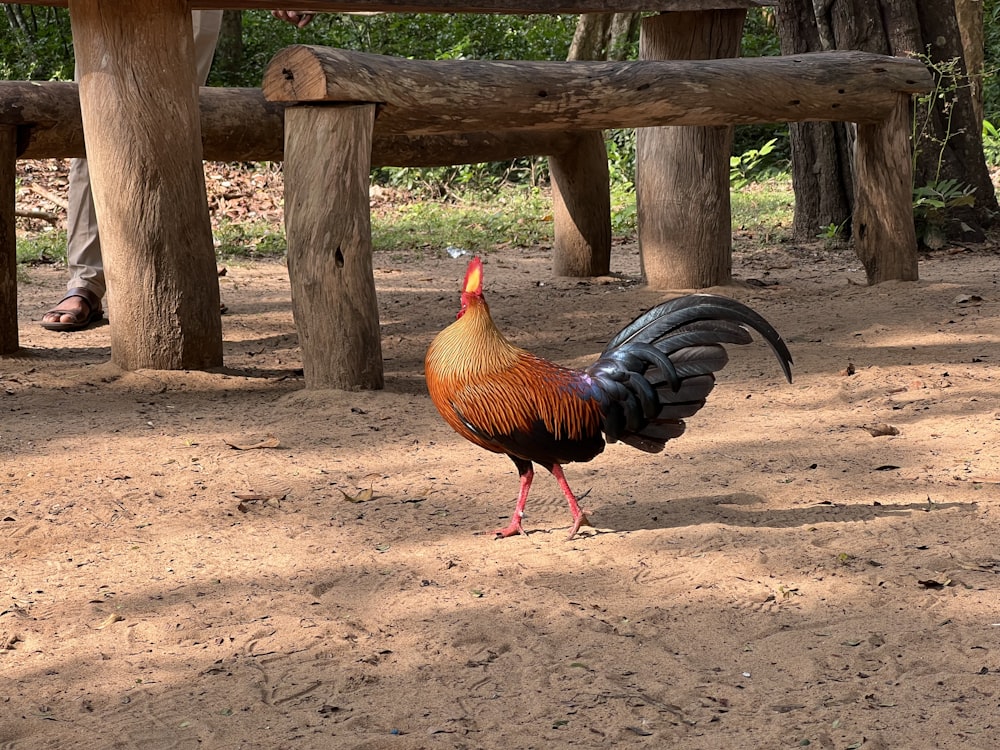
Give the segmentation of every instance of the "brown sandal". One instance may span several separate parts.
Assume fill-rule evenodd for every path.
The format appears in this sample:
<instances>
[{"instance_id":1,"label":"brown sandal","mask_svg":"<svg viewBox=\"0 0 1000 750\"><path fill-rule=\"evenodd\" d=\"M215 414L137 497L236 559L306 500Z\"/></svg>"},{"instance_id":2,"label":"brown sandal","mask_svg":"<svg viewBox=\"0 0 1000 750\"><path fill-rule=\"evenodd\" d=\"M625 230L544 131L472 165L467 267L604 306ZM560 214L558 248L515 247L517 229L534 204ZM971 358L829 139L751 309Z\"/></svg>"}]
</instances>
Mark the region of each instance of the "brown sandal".
<instances>
[{"instance_id":1,"label":"brown sandal","mask_svg":"<svg viewBox=\"0 0 1000 750\"><path fill-rule=\"evenodd\" d=\"M104 315L100 298L87 288L72 288L60 301L56 307L46 312L45 315L68 315L73 316L74 320L68 322L56 321L41 321L40 325L47 330L63 332L70 332L83 330L103 319ZM61 309L59 305L73 297L79 297L87 303L89 311L86 315L81 315L77 310Z\"/></svg>"}]
</instances>

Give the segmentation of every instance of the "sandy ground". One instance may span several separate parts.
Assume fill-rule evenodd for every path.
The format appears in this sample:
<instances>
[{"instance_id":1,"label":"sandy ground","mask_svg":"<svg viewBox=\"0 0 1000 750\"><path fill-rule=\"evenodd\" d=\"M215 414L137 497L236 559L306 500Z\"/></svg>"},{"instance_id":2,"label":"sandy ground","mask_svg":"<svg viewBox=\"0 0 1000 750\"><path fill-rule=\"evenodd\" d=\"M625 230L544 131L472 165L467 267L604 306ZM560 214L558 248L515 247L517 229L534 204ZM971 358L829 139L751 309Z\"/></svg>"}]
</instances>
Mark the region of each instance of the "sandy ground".
<instances>
[{"instance_id":1,"label":"sandy ground","mask_svg":"<svg viewBox=\"0 0 1000 750\"><path fill-rule=\"evenodd\" d=\"M919 283L866 287L857 261L843 251L774 247L738 253L735 273L745 282L721 291L753 305L783 333L795 356L795 383L787 385L765 346L737 347L708 405L660 457L613 445L596 461L566 470L597 528L565 541L570 516L551 477L539 475L525 520L530 535L496 542L483 532L508 520L518 482L511 462L467 444L444 425L424 392L421 358L434 333L454 319L465 259L375 255L388 386L379 393L304 391L285 269L279 263L230 264L222 285L227 370L217 373L121 372L109 364L109 326L71 335L45 332L34 323L63 289L62 269L34 268L20 290L22 354L0 360L0 748L600 748L996 748L1000 742L1000 402L1000 255L983 249L924 258ZM615 250L613 279L555 279L544 249L488 255L486 289L495 317L513 340L552 359L584 367L618 327L665 296L638 286L635 247ZM866 428L882 424L899 434L873 436Z\"/></svg>"}]
</instances>

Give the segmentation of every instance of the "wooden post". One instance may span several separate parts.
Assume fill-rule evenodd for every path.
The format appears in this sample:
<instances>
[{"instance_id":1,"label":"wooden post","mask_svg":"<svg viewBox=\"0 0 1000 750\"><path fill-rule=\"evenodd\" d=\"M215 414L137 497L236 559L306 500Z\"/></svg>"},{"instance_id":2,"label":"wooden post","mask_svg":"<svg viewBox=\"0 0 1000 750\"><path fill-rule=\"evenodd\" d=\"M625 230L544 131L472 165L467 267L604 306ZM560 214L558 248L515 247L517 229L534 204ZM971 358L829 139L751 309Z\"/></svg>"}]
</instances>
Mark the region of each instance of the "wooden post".
<instances>
[{"instance_id":1,"label":"wooden post","mask_svg":"<svg viewBox=\"0 0 1000 750\"><path fill-rule=\"evenodd\" d=\"M112 361L124 369L205 369L222 365L222 341L218 283L204 180L190 8L187 0L165 0L149 5L128 0L69 0L73 39L79 69L81 108L109 293Z\"/></svg>"},{"instance_id":2,"label":"wooden post","mask_svg":"<svg viewBox=\"0 0 1000 750\"><path fill-rule=\"evenodd\" d=\"M609 275L610 269L611 229L608 157L602 131L584 131L573 135L574 145L560 154L551 155L549 160L553 200L554 240L553 254L554 270L557 275L580 277Z\"/></svg>"},{"instance_id":3,"label":"wooden post","mask_svg":"<svg viewBox=\"0 0 1000 750\"><path fill-rule=\"evenodd\" d=\"M918 254L912 207L912 176L909 125L910 95L899 95L897 107L887 119L877 124L858 124L855 148L855 196L853 234L856 252L864 266L869 285L889 280L914 281L918 279Z\"/></svg>"},{"instance_id":4,"label":"wooden post","mask_svg":"<svg viewBox=\"0 0 1000 750\"><path fill-rule=\"evenodd\" d=\"M732 126L714 127L662 127L637 129L636 182L639 244L644 278L653 289L689 289L725 284L731 281L731 230L729 161L732 139ZM641 59L707 59L738 56L746 9L667 13L642 19L639 55Z\"/></svg>"},{"instance_id":5,"label":"wooden post","mask_svg":"<svg viewBox=\"0 0 1000 750\"><path fill-rule=\"evenodd\" d=\"M0 355L11 354L19 349L17 306L16 260L15 189L16 173L17 127L3 125L0 129Z\"/></svg>"},{"instance_id":6,"label":"wooden post","mask_svg":"<svg viewBox=\"0 0 1000 750\"><path fill-rule=\"evenodd\" d=\"M375 116L375 104L350 105L289 107L286 111L285 144L285 218L293 313L299 337L307 388L380 389L384 385L377 302L373 275L369 196L372 138Z\"/></svg>"}]
</instances>

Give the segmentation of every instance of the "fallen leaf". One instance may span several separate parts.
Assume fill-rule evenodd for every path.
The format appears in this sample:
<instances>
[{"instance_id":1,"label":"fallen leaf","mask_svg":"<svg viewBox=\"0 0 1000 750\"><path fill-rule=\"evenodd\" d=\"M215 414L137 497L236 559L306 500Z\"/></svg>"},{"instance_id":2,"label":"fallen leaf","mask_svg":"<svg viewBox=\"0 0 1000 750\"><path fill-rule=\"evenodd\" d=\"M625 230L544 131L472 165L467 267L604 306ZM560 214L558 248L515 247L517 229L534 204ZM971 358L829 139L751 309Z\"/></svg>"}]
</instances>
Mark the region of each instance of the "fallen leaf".
<instances>
[{"instance_id":1,"label":"fallen leaf","mask_svg":"<svg viewBox=\"0 0 1000 750\"><path fill-rule=\"evenodd\" d=\"M925 580L918 580L917 583L924 588L934 590L939 590L952 584L951 579L946 579L945 581L941 582L931 579Z\"/></svg>"},{"instance_id":2,"label":"fallen leaf","mask_svg":"<svg viewBox=\"0 0 1000 750\"><path fill-rule=\"evenodd\" d=\"M343 490L339 490L343 495L345 500L352 503L359 503L371 501L376 498L373 488L369 488L359 492L357 495L352 495Z\"/></svg>"},{"instance_id":3,"label":"fallen leaf","mask_svg":"<svg viewBox=\"0 0 1000 750\"><path fill-rule=\"evenodd\" d=\"M280 442L277 437L270 435L264 439L256 443L240 443L224 440L225 444L234 449L239 450L271 449L280 447Z\"/></svg>"},{"instance_id":4,"label":"fallen leaf","mask_svg":"<svg viewBox=\"0 0 1000 750\"><path fill-rule=\"evenodd\" d=\"M982 302L983 301L981 296L974 294L962 294L955 298L954 303L960 305L965 304Z\"/></svg>"},{"instance_id":5,"label":"fallen leaf","mask_svg":"<svg viewBox=\"0 0 1000 750\"><path fill-rule=\"evenodd\" d=\"M639 736L652 736L653 732L646 729L642 727L636 726L628 726L627 729L635 734Z\"/></svg>"},{"instance_id":6,"label":"fallen leaf","mask_svg":"<svg viewBox=\"0 0 1000 750\"><path fill-rule=\"evenodd\" d=\"M97 630L101 630L117 622L125 620L121 614L113 613L107 617L101 624L96 627Z\"/></svg>"},{"instance_id":7,"label":"fallen leaf","mask_svg":"<svg viewBox=\"0 0 1000 750\"><path fill-rule=\"evenodd\" d=\"M861 428L867 431L873 437L900 435L898 428L884 423L877 423L870 425L863 425Z\"/></svg>"}]
</instances>

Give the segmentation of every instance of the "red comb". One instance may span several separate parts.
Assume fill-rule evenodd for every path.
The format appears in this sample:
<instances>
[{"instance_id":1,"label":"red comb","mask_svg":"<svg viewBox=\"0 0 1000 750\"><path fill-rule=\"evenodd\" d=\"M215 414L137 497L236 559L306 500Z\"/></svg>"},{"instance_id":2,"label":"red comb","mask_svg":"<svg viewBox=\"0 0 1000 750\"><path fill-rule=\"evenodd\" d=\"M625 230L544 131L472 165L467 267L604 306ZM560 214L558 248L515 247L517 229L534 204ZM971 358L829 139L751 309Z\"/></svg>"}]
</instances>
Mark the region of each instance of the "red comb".
<instances>
[{"instance_id":1,"label":"red comb","mask_svg":"<svg viewBox=\"0 0 1000 750\"><path fill-rule=\"evenodd\" d=\"M474 257L470 262L468 266L462 293L469 294L482 295L483 264L478 257Z\"/></svg>"}]
</instances>

